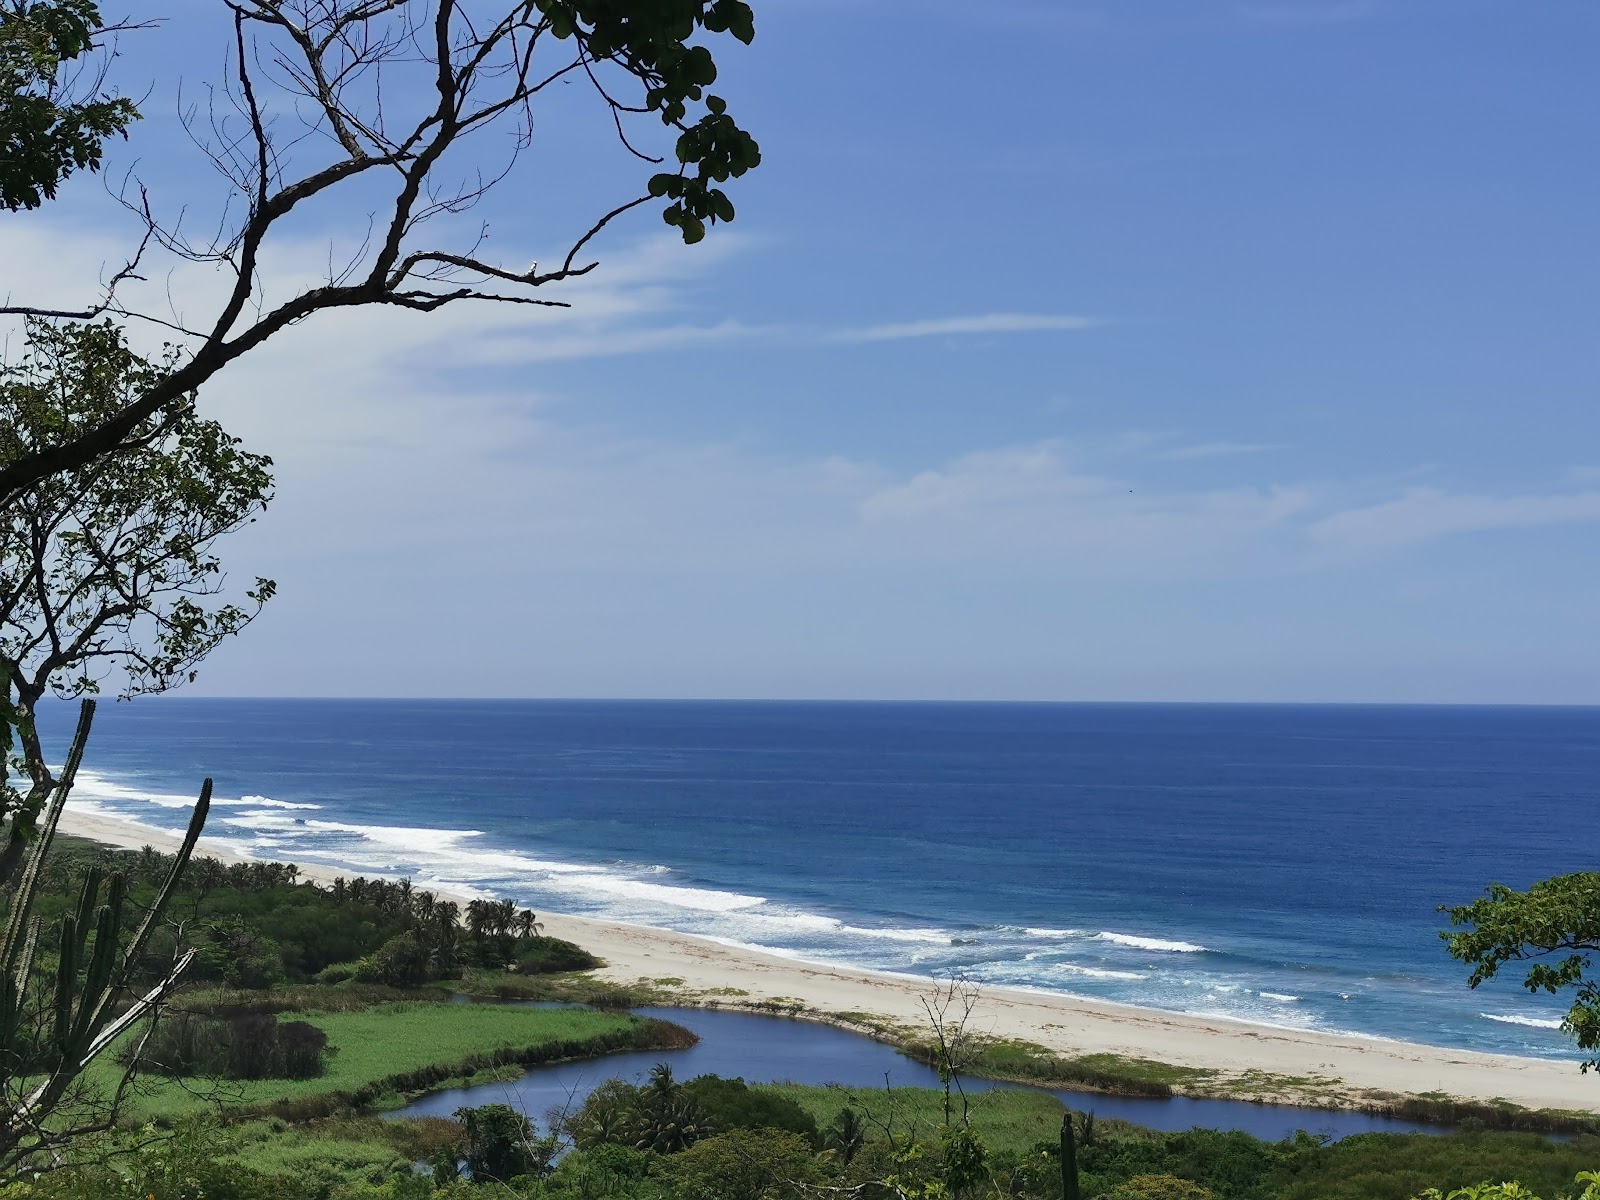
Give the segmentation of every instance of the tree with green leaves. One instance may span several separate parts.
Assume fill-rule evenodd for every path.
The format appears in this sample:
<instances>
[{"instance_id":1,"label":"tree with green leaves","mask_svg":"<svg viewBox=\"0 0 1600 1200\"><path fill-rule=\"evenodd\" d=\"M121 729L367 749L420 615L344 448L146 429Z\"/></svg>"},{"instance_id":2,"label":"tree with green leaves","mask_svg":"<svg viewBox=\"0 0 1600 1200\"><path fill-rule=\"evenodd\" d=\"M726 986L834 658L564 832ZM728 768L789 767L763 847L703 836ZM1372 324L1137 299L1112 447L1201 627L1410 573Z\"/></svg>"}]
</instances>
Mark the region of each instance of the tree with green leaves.
<instances>
[{"instance_id":1,"label":"tree with green leaves","mask_svg":"<svg viewBox=\"0 0 1600 1200\"><path fill-rule=\"evenodd\" d=\"M236 0L228 77L212 89L217 108L191 127L232 194L215 223L198 218L185 197L186 220L162 220L159 192L134 179L124 200L143 228L140 249L95 300L63 316L153 320L182 338L184 352L114 413L0 460L0 508L52 475L80 469L138 438L138 430L277 333L322 312L372 305L426 312L465 302L567 307L569 302L547 293L594 270L589 245L618 218L649 204L691 245L736 213L725 186L760 163L759 147L712 88L719 75L710 44L726 36L748 44L754 36L754 14L745 0L325 0ZM487 229L469 230L457 218L513 172L518 154L534 142L537 114L570 112L570 102L552 103L556 89L572 82L584 87L614 130L620 155L645 165L626 195L600 200L576 229L538 231L538 241L566 247L548 267L494 260L484 248ZM331 263L325 277L269 296L263 271L277 249L302 237L305 209L324 206L343 193L384 200L362 219L347 260ZM201 263L227 280L221 301L204 320L129 302L125 293L150 271L137 269L145 250L172 263ZM0 313L48 315L35 305L8 303ZM534 231L518 228L516 240L533 241ZM217 229L196 241L190 229Z\"/></svg>"},{"instance_id":2,"label":"tree with green leaves","mask_svg":"<svg viewBox=\"0 0 1600 1200\"><path fill-rule=\"evenodd\" d=\"M474 1183L505 1182L524 1176L541 1177L549 1173L560 1144L554 1137L538 1137L529 1119L521 1112L505 1104L490 1104L481 1107L458 1109L454 1115L463 1126L466 1139L463 1156Z\"/></svg>"},{"instance_id":3,"label":"tree with green leaves","mask_svg":"<svg viewBox=\"0 0 1600 1200\"><path fill-rule=\"evenodd\" d=\"M1506 964L1530 962L1522 983L1531 992L1557 993L1572 988L1572 1002L1563 1024L1582 1050L1600 1052L1600 980L1595 975L1600 948L1600 872L1581 872L1539 881L1523 892L1498 883L1490 886L1484 896L1464 905L1443 907L1456 931L1441 933L1452 957L1472 967L1468 985L1474 988L1493 978ZM1582 1064L1583 1071L1600 1065L1599 1053Z\"/></svg>"},{"instance_id":4,"label":"tree with green leaves","mask_svg":"<svg viewBox=\"0 0 1600 1200\"><path fill-rule=\"evenodd\" d=\"M71 698L111 688L119 696L161 692L193 679L200 660L250 622L274 592L272 580L260 579L230 596L216 546L218 539L256 518L271 496L270 459L244 451L218 423L198 416L192 395L135 426L129 447L74 472L49 476L15 497L0 513L0 679L6 718L0 732L14 737L0 771L0 885L14 877L47 798L58 785L36 727L35 707L47 695ZM131 351L115 325L29 321L24 352L11 363L0 363L0 457L11 459L95 425L169 371L171 360L152 362Z\"/></svg>"},{"instance_id":5,"label":"tree with green leaves","mask_svg":"<svg viewBox=\"0 0 1600 1200\"><path fill-rule=\"evenodd\" d=\"M140 116L132 101L107 89L102 72L94 70L108 39L122 27L105 25L95 0L0 0L0 210L34 209L55 196L59 184L77 170L95 171L103 160L103 142L119 134L125 137L129 125Z\"/></svg>"},{"instance_id":6,"label":"tree with green leaves","mask_svg":"<svg viewBox=\"0 0 1600 1200\"><path fill-rule=\"evenodd\" d=\"M110 1128L141 1060L137 1046L109 1091L85 1085L88 1066L143 1021L148 1035L163 1001L196 954L180 943L153 976L145 959L205 822L212 783L206 780L184 838L143 912L134 914L124 874L91 868L80 882L77 903L48 930L35 914L50 849L89 736L95 703L87 698L64 766L53 768L37 726L37 706L45 696L88 697L109 685L122 696L163 691L192 678L200 659L252 619L273 592L272 581L258 579L237 598L228 598L215 541L255 517L271 495L270 459L242 451L217 423L200 418L188 396L136 428L130 444L80 470L46 476L0 510L0 739L0 880L7 918L0 936L0 1172L47 1163L77 1136ZM170 366L135 355L114 325L30 321L21 356L0 366L0 456L13 457L103 419Z\"/></svg>"}]
</instances>

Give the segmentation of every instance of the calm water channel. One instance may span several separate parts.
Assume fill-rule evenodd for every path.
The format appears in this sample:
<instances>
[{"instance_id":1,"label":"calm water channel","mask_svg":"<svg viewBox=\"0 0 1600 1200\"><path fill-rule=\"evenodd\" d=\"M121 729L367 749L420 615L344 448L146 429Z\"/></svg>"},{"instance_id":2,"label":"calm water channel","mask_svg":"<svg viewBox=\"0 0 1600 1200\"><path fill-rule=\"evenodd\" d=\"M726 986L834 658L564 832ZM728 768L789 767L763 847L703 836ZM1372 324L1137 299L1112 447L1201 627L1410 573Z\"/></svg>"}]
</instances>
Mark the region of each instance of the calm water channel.
<instances>
[{"instance_id":1,"label":"calm water channel","mask_svg":"<svg viewBox=\"0 0 1600 1200\"><path fill-rule=\"evenodd\" d=\"M519 1080L433 1093L392 1116L448 1116L461 1107L506 1102L542 1123L550 1109L576 1108L594 1087L613 1077L639 1083L657 1062L667 1061L680 1081L707 1073L743 1078L747 1083L788 1082L816 1085L835 1083L868 1091L886 1087L939 1087L937 1072L865 1037L828 1026L778 1017L706 1010L641 1008L638 1014L670 1020L699 1034L700 1044L685 1050L635 1052L532 1069ZM1071 1107L1169 1132L1201 1127L1243 1131L1274 1142L1302 1130L1336 1139L1368 1131L1443 1133L1443 1128L1356 1113L1191 1098L1153 1099L1068 1091L1051 1092ZM974 1079L965 1081L968 1092L1022 1086Z\"/></svg>"}]
</instances>

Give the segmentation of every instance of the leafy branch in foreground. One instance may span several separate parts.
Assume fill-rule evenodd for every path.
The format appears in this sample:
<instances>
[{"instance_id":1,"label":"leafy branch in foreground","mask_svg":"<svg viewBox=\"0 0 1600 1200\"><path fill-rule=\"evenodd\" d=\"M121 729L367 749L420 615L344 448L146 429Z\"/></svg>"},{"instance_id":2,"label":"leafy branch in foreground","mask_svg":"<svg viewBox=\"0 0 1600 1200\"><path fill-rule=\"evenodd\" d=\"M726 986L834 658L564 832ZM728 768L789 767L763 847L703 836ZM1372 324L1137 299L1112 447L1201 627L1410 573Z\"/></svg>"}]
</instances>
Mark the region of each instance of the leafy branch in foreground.
<instances>
[{"instance_id":1,"label":"leafy branch in foreground","mask_svg":"<svg viewBox=\"0 0 1600 1200\"><path fill-rule=\"evenodd\" d=\"M0 819L8 822L0 848L0 885L14 876L46 798L56 786L34 720L36 705L49 693L75 698L111 684L120 696L166 691L192 678L200 660L250 622L276 589L271 580L259 579L234 601L224 597L226 579L214 547L218 538L254 520L271 495L270 459L243 451L221 426L197 415L191 395L133 427L129 446L83 469L50 476L20 493L0 513L0 732L6 757L0 764ZM98 424L169 373L173 359L152 362L134 353L114 325L28 321L26 351L16 362L0 363L0 460L9 460Z\"/></svg>"},{"instance_id":2,"label":"leafy branch in foreground","mask_svg":"<svg viewBox=\"0 0 1600 1200\"><path fill-rule=\"evenodd\" d=\"M1500 968L1509 963L1548 958L1555 961L1532 961L1522 982L1529 991L1555 994L1566 988L1576 989L1564 1025L1584 1051L1600 1051L1600 982L1593 974L1600 951L1600 872L1582 872L1555 877L1535 883L1524 893L1498 883L1486 888L1486 895L1466 905L1441 907L1458 931L1441 933L1453 958L1472 966L1469 983L1473 989L1496 976ZM1583 1071L1600 1065L1599 1054L1582 1063Z\"/></svg>"},{"instance_id":3,"label":"leafy branch in foreground","mask_svg":"<svg viewBox=\"0 0 1600 1200\"><path fill-rule=\"evenodd\" d=\"M80 468L128 443L138 428L282 330L320 312L372 304L428 312L465 300L567 308L538 290L591 272L585 248L619 216L654 201L685 243L701 241L709 224L734 218L724 184L759 165L759 147L709 89L719 74L706 40L725 34L747 44L754 36L753 13L744 0L521 0L479 4L455 0L236 0L229 70L203 119L185 114L190 134L222 177L227 195L209 224L190 203L167 221L144 185L132 180L122 198L144 229L139 248L93 302L71 312L7 302L0 313L92 319L104 315L153 321L189 339L184 357L120 409L79 432L0 460L0 508L49 475ZM509 176L534 137L536 108L567 111L554 89L568 82L585 83L625 153L652 168L618 198L604 200L555 243L566 248L548 268L496 260L484 250L488 229L447 220L437 238L424 236L434 218L458 218ZM305 212L346 193L370 210L357 246L318 279L269 296L268 271L274 249L300 244ZM138 282L146 250L173 265L198 263L224 280L222 300L205 320L129 305L117 289Z\"/></svg>"},{"instance_id":4,"label":"leafy branch in foreground","mask_svg":"<svg viewBox=\"0 0 1600 1200\"><path fill-rule=\"evenodd\" d=\"M102 161L104 140L125 132L139 114L131 100L103 91L103 76L94 73L85 99L72 95L81 74L71 66L103 46L103 38L126 26L105 26L94 0L3 0L0 4L0 210L34 209L55 196L58 184L78 169L96 170Z\"/></svg>"}]
</instances>

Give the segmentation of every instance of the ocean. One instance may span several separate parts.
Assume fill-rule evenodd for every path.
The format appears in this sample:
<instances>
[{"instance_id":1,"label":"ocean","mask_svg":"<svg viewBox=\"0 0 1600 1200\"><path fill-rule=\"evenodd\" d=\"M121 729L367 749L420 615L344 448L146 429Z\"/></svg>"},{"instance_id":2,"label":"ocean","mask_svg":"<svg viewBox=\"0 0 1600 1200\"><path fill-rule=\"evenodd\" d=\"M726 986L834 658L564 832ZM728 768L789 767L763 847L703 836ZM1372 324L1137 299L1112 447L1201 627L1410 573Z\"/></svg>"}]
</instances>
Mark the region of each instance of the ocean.
<instances>
[{"instance_id":1,"label":"ocean","mask_svg":"<svg viewBox=\"0 0 1600 1200\"><path fill-rule=\"evenodd\" d=\"M178 831L203 775L215 777L218 798L206 833L242 854L400 877L548 909L658 926L806 960L1039 989L1255 1023L1555 1058L1580 1058L1558 1026L1563 1006L1502 979L1473 993L1440 942L1441 904L1470 901L1491 880L1513 885L1598 865L1594 797L1600 774L1600 709L1047 704L158 699L102 705L72 807ZM46 731L63 750L73 712L61 704L42 715Z\"/></svg>"}]
</instances>

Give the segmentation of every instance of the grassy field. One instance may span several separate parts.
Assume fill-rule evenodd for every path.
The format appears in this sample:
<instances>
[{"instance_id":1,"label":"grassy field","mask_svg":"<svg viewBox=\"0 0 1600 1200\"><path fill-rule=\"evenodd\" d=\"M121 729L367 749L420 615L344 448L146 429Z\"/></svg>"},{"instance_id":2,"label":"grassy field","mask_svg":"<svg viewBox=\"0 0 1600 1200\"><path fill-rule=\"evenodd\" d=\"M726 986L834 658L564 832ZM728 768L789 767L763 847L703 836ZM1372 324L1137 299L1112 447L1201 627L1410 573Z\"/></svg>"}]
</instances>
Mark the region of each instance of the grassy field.
<instances>
[{"instance_id":1,"label":"grassy field","mask_svg":"<svg viewBox=\"0 0 1600 1200\"><path fill-rule=\"evenodd\" d=\"M758 1090L774 1093L798 1103L810 1113L821 1128L826 1128L847 1103L871 1122L891 1120L897 1133L913 1129L919 1136L933 1138L943 1123L942 1093L933 1089L897 1088L892 1090L785 1084L761 1085ZM972 1125L991 1149L1024 1151L1040 1140L1054 1140L1059 1134L1064 1106L1054 1096L1038 1090L996 1090L969 1095L968 1101Z\"/></svg>"},{"instance_id":2,"label":"grassy field","mask_svg":"<svg viewBox=\"0 0 1600 1200\"><path fill-rule=\"evenodd\" d=\"M254 1106L356 1089L431 1066L456 1064L503 1048L522 1049L564 1041L581 1041L629 1030L638 1023L630 1016L582 1010L525 1008L445 1003L396 1003L354 1012L286 1014L286 1019L305 1020L323 1029L333 1050L325 1075L309 1080L186 1081L151 1078L141 1083L141 1094L131 1107L135 1116L146 1118L204 1111L218 1106ZM104 1059L96 1065L103 1082L109 1082L120 1068Z\"/></svg>"}]
</instances>

